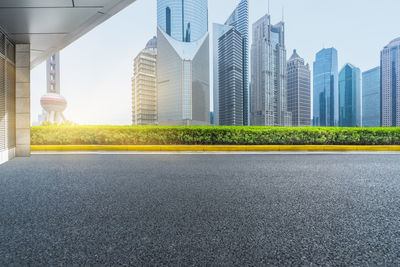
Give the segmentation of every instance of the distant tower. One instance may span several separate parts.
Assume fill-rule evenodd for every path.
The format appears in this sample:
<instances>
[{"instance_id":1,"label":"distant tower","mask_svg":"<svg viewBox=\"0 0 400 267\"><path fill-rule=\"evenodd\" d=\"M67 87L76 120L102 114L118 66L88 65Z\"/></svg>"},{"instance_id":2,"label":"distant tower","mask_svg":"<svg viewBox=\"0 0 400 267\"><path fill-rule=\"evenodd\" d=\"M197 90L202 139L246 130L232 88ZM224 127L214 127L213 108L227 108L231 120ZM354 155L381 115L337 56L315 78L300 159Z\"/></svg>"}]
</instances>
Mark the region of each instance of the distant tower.
<instances>
[{"instance_id":1,"label":"distant tower","mask_svg":"<svg viewBox=\"0 0 400 267\"><path fill-rule=\"evenodd\" d=\"M67 105L65 98L60 95L60 57L58 52L49 58L46 63L47 71L47 94L41 98L41 105L46 112L46 115L44 119L44 122L59 124L66 121L66 120L62 112L66 109Z\"/></svg>"},{"instance_id":2,"label":"distant tower","mask_svg":"<svg viewBox=\"0 0 400 267\"><path fill-rule=\"evenodd\" d=\"M327 49L323 49L316 54L316 59L314 63L313 88L314 86L313 95L314 93L313 104L313 126L324 127L334 127L338 126L339 120L339 103L338 80L338 51L334 48L329 48Z\"/></svg>"},{"instance_id":3,"label":"distant tower","mask_svg":"<svg viewBox=\"0 0 400 267\"><path fill-rule=\"evenodd\" d=\"M149 41L146 46L137 56L134 60L134 75L132 78L132 125L157 125L157 85L156 81L157 47L157 38L155 37Z\"/></svg>"},{"instance_id":4,"label":"distant tower","mask_svg":"<svg viewBox=\"0 0 400 267\"><path fill-rule=\"evenodd\" d=\"M381 115L380 116L381 109L380 92L381 86L381 76L380 78L381 71L380 67L376 67L376 68L366 71L362 73L362 119L363 120L362 125L364 127L380 127L380 121Z\"/></svg>"},{"instance_id":5,"label":"distant tower","mask_svg":"<svg viewBox=\"0 0 400 267\"><path fill-rule=\"evenodd\" d=\"M308 64L306 66L304 59L298 55L295 49L293 53L287 64L287 73L288 107L288 111L292 113L292 126L297 127L311 126L311 75L310 68Z\"/></svg>"},{"instance_id":6,"label":"distant tower","mask_svg":"<svg viewBox=\"0 0 400 267\"><path fill-rule=\"evenodd\" d=\"M396 38L381 51L381 123L383 127L400 127L400 38Z\"/></svg>"},{"instance_id":7,"label":"distant tower","mask_svg":"<svg viewBox=\"0 0 400 267\"><path fill-rule=\"evenodd\" d=\"M270 15L267 14L253 24L253 41L251 49L251 95L250 93L251 123L252 126L291 126L292 121L291 114L287 109L287 90L286 81L287 69L285 39L284 33L285 27L283 21L272 26Z\"/></svg>"},{"instance_id":8,"label":"distant tower","mask_svg":"<svg viewBox=\"0 0 400 267\"><path fill-rule=\"evenodd\" d=\"M219 38L219 56L218 60L219 80L218 88L219 98L219 125L227 125L244 126L244 115L243 108L244 104L243 99L243 40L239 31L234 27Z\"/></svg>"},{"instance_id":9,"label":"distant tower","mask_svg":"<svg viewBox=\"0 0 400 267\"><path fill-rule=\"evenodd\" d=\"M158 120L160 125L210 125L210 104L209 45L208 22L208 0L157 0L157 76L158 98Z\"/></svg>"},{"instance_id":10,"label":"distant tower","mask_svg":"<svg viewBox=\"0 0 400 267\"><path fill-rule=\"evenodd\" d=\"M239 125L239 121L242 120L242 125L249 125L249 76L248 72L249 66L249 50L248 46L249 40L249 21L248 0L241 0L238 5L224 24L213 24L214 32L213 46L214 62L213 70L214 78L214 91L213 95L214 103L214 111L215 125L220 125L220 103L219 97L224 95L232 98L230 100L224 99L225 103L221 107L229 115L231 120L235 121L235 125ZM238 32L241 42L226 41L227 38L235 39ZM222 124L227 124L226 117L222 119ZM242 85L237 84L237 80L241 80ZM235 88L230 92L225 91L231 88ZM241 48L240 55L236 52ZM233 112L227 111L230 109L236 110ZM219 65L222 65L223 69L219 69ZM227 61L227 56L232 59ZM225 46L220 47L223 42ZM233 27L237 31L231 30ZM230 83L228 88L226 83ZM243 115L238 115L239 111ZM229 93L233 94L231 97ZM237 62L239 60L242 62Z\"/></svg>"},{"instance_id":11,"label":"distant tower","mask_svg":"<svg viewBox=\"0 0 400 267\"><path fill-rule=\"evenodd\" d=\"M348 63L342 69L339 74L339 127L362 127L362 105L361 107L362 100L361 89L360 85L361 81L361 74L360 69Z\"/></svg>"}]
</instances>

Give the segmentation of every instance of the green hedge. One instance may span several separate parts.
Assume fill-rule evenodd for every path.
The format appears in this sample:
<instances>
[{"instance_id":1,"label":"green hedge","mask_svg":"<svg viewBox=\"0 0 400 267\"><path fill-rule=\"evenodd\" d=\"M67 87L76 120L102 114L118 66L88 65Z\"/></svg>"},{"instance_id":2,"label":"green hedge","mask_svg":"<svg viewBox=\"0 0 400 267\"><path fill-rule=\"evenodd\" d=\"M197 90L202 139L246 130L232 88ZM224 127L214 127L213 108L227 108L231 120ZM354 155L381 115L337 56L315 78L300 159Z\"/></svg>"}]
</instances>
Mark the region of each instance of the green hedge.
<instances>
[{"instance_id":1,"label":"green hedge","mask_svg":"<svg viewBox=\"0 0 400 267\"><path fill-rule=\"evenodd\" d=\"M32 127L31 136L32 145L400 145L400 128L311 128L313 127L299 128L264 127L188 127L118 126L45 126L41 127Z\"/></svg>"}]
</instances>

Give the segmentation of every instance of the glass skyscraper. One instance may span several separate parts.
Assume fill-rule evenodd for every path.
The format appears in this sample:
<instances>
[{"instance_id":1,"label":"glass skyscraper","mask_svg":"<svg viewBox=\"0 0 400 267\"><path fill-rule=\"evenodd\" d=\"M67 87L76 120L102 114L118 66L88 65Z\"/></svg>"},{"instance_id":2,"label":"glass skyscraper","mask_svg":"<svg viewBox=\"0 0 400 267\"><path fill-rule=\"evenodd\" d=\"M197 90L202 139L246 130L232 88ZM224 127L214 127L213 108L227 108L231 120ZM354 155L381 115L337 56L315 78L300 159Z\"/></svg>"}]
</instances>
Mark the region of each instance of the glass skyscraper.
<instances>
[{"instance_id":1,"label":"glass skyscraper","mask_svg":"<svg viewBox=\"0 0 400 267\"><path fill-rule=\"evenodd\" d=\"M287 66L287 73L288 107L288 111L292 113L292 126L297 127L311 126L311 73L309 65L305 63L303 58L298 55L296 50L294 50L293 54L288 61Z\"/></svg>"},{"instance_id":2,"label":"glass skyscraper","mask_svg":"<svg viewBox=\"0 0 400 267\"><path fill-rule=\"evenodd\" d=\"M381 122L383 127L400 127L400 38L397 38L384 48L381 53Z\"/></svg>"},{"instance_id":3,"label":"glass skyscraper","mask_svg":"<svg viewBox=\"0 0 400 267\"><path fill-rule=\"evenodd\" d=\"M219 117L220 117L219 111L220 105L219 97L220 91L225 89L219 87L221 78L226 80L229 77L220 77L220 73L224 76L224 72L219 72L219 60L220 58L219 53L220 49L227 49L219 45L220 38L233 28L237 31L232 31L231 34L239 33L241 40L241 44L239 44L242 50L240 57L242 62L240 68L242 73L236 73L235 79L240 78L242 81L241 92L242 98L242 103L234 102L237 107L233 107L237 110L239 107L243 115L243 125L249 125L249 84L248 80L249 56L248 46L249 30L248 0L241 0L236 9L232 13L225 24L214 24L213 55L214 53L214 68L213 72L214 76L214 92L213 96L214 100L214 112L215 124L218 125L220 121ZM238 46L232 47L230 48L237 50ZM236 60L230 62L232 63L238 61ZM235 87L235 91L239 88ZM237 77L238 74L242 77ZM237 66L235 66L236 70Z\"/></svg>"},{"instance_id":4,"label":"glass skyscraper","mask_svg":"<svg viewBox=\"0 0 400 267\"><path fill-rule=\"evenodd\" d=\"M219 125L229 125L242 126L244 121L243 110L243 62L242 58L243 54L242 39L241 35L235 27L233 27L219 38L219 56L218 60L219 78L219 83L218 87L219 95Z\"/></svg>"},{"instance_id":5,"label":"glass skyscraper","mask_svg":"<svg viewBox=\"0 0 400 267\"><path fill-rule=\"evenodd\" d=\"M351 64L346 64L342 69L339 74L339 123L340 127L362 127L362 103L361 88L360 84L361 80L360 73L360 69L356 67Z\"/></svg>"},{"instance_id":6,"label":"glass skyscraper","mask_svg":"<svg viewBox=\"0 0 400 267\"><path fill-rule=\"evenodd\" d=\"M208 125L210 122L210 113L209 56L208 13L208 0L157 0L157 17L158 21L157 40L157 76L158 98L158 119L160 125Z\"/></svg>"},{"instance_id":7,"label":"glass skyscraper","mask_svg":"<svg viewBox=\"0 0 400 267\"><path fill-rule=\"evenodd\" d=\"M338 78L338 51L334 48L329 48L327 49L323 49L316 54L316 59L314 63L314 67L313 104L313 126L327 126L333 127L338 126L339 119Z\"/></svg>"},{"instance_id":8,"label":"glass skyscraper","mask_svg":"<svg viewBox=\"0 0 400 267\"><path fill-rule=\"evenodd\" d=\"M285 37L284 33L285 29L283 21L272 26L270 15L267 14L263 17L253 24L253 41L251 49L251 86L250 99L251 125L260 126L291 126L291 113L287 111L287 88L286 84L287 80L287 65L286 58Z\"/></svg>"},{"instance_id":9,"label":"glass skyscraper","mask_svg":"<svg viewBox=\"0 0 400 267\"><path fill-rule=\"evenodd\" d=\"M380 95L380 88L381 84L380 73L380 66L362 73L362 127L380 127L380 114L381 110Z\"/></svg>"},{"instance_id":10,"label":"glass skyscraper","mask_svg":"<svg viewBox=\"0 0 400 267\"><path fill-rule=\"evenodd\" d=\"M157 0L157 22L159 27L166 33L176 40L183 42L193 42L203 38L208 31L208 0Z\"/></svg>"}]
</instances>

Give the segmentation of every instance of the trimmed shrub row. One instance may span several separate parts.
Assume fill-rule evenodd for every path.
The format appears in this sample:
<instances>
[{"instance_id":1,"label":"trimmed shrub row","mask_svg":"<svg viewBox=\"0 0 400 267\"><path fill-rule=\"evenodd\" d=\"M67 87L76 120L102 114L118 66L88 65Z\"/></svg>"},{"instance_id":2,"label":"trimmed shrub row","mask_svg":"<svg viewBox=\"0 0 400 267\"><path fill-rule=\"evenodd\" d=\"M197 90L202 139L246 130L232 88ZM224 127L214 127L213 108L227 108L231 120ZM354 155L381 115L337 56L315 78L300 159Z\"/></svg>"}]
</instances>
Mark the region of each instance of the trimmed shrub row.
<instances>
[{"instance_id":1,"label":"trimmed shrub row","mask_svg":"<svg viewBox=\"0 0 400 267\"><path fill-rule=\"evenodd\" d=\"M150 126L41 126L39 127L32 127L31 136L31 141L32 145L400 145L400 128L315 128L311 127L299 128L264 127L172 127Z\"/></svg>"}]
</instances>

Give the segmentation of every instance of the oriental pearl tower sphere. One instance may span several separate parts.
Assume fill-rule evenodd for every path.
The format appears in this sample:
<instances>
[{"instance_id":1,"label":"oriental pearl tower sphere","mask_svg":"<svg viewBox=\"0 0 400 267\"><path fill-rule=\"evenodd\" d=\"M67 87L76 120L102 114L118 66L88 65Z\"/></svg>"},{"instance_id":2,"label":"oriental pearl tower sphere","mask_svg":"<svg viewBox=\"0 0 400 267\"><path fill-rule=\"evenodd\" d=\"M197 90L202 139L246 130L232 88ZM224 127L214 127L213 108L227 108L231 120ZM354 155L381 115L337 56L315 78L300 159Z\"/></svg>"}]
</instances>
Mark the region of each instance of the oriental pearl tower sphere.
<instances>
[{"instance_id":1,"label":"oriental pearl tower sphere","mask_svg":"<svg viewBox=\"0 0 400 267\"><path fill-rule=\"evenodd\" d=\"M63 113L67 106L67 102L64 97L60 96L60 58L59 53L56 53L47 60L47 94L41 98L41 105L46 112L46 117L45 115L44 122L54 124L60 124L67 121L66 120Z\"/></svg>"}]
</instances>

